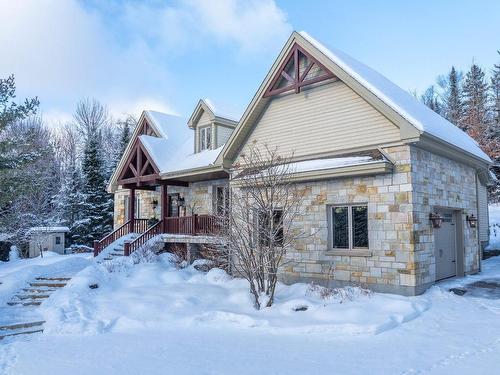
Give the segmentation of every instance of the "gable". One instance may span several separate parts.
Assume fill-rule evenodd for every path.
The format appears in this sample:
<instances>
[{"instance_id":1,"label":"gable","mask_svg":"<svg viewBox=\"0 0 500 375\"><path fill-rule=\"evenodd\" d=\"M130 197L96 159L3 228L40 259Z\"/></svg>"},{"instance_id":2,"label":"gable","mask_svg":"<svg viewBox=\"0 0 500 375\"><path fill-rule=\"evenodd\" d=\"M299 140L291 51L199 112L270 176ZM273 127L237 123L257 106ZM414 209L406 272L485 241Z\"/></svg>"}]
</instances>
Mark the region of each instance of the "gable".
<instances>
[{"instance_id":1,"label":"gable","mask_svg":"<svg viewBox=\"0 0 500 375\"><path fill-rule=\"evenodd\" d=\"M149 181L153 181L159 177L159 170L143 144L141 143L140 138L137 138L129 153L126 161L123 165L120 171L118 171L118 182L120 185L131 184L140 185Z\"/></svg>"},{"instance_id":2,"label":"gable","mask_svg":"<svg viewBox=\"0 0 500 375\"><path fill-rule=\"evenodd\" d=\"M264 109L244 143L249 144L256 142L260 144L265 143L272 147L277 146L280 153L284 156L300 157L346 151L353 149L374 148L383 145L400 142L400 132L398 127L390 121L341 81L334 81L310 88L298 94L293 93L288 95L273 97Z\"/></svg>"},{"instance_id":3,"label":"gable","mask_svg":"<svg viewBox=\"0 0 500 375\"><path fill-rule=\"evenodd\" d=\"M291 91L299 93L303 87L312 84L326 80L335 76L323 65L297 43L295 43L273 78L263 96L267 97Z\"/></svg>"}]
</instances>

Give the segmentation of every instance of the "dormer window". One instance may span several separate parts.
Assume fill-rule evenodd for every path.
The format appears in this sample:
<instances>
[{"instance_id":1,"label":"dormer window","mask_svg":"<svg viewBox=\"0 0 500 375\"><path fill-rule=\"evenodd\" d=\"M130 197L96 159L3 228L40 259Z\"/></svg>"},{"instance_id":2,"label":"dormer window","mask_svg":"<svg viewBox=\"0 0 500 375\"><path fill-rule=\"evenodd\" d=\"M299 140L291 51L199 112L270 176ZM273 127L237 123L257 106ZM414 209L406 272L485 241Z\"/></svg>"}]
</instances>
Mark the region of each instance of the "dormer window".
<instances>
[{"instance_id":1,"label":"dormer window","mask_svg":"<svg viewBox=\"0 0 500 375\"><path fill-rule=\"evenodd\" d=\"M209 127L204 127L199 129L200 141L200 151L211 149L212 145L212 130L211 126L207 126Z\"/></svg>"}]
</instances>

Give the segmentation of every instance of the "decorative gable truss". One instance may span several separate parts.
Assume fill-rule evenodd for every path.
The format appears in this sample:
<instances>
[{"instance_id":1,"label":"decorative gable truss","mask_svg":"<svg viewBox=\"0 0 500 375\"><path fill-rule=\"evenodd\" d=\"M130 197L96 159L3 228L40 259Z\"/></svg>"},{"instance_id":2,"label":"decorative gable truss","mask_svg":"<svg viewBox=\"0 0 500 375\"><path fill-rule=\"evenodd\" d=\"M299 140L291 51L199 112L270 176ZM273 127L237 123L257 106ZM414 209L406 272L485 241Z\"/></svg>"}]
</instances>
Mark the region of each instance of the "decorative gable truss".
<instances>
[{"instance_id":1,"label":"decorative gable truss","mask_svg":"<svg viewBox=\"0 0 500 375\"><path fill-rule=\"evenodd\" d=\"M313 57L299 45L295 43L266 90L263 96L268 97L291 91L299 93L302 87L329 79L334 78L334 74Z\"/></svg>"},{"instance_id":2,"label":"decorative gable truss","mask_svg":"<svg viewBox=\"0 0 500 375\"><path fill-rule=\"evenodd\" d=\"M132 148L120 174L117 182L121 185L128 185L133 184L137 186L145 185L158 179L159 179L159 170L153 161L153 160L141 142L139 138L137 138Z\"/></svg>"},{"instance_id":3,"label":"decorative gable truss","mask_svg":"<svg viewBox=\"0 0 500 375\"><path fill-rule=\"evenodd\" d=\"M148 122L149 121L144 120L140 126L137 135L148 135L157 137L159 136L156 132L151 126Z\"/></svg>"}]
</instances>

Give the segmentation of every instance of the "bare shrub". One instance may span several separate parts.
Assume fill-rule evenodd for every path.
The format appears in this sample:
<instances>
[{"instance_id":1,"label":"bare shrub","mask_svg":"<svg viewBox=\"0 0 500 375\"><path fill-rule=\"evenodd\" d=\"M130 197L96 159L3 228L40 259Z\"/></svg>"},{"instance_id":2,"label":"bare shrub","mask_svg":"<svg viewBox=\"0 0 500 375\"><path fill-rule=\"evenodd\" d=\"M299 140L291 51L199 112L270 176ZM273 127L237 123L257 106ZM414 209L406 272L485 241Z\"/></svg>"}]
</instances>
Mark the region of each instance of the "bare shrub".
<instances>
[{"instance_id":1,"label":"bare shrub","mask_svg":"<svg viewBox=\"0 0 500 375\"><path fill-rule=\"evenodd\" d=\"M260 147L254 142L240 157L240 162L232 167L232 186L230 192L230 208L220 219L227 224L223 226L222 236L231 261L231 266L236 273L247 280L257 309L264 305L269 307L273 304L279 269L284 265L286 253L296 240L305 236L304 231L293 223L301 213L301 205L303 193L293 181L294 168L290 158L285 158L280 155L277 148L271 148L266 145Z\"/></svg>"},{"instance_id":2,"label":"bare shrub","mask_svg":"<svg viewBox=\"0 0 500 375\"><path fill-rule=\"evenodd\" d=\"M131 254L130 257L134 264L147 263L153 263L158 260L157 251L157 246L153 243L147 242L142 246Z\"/></svg>"},{"instance_id":3,"label":"bare shrub","mask_svg":"<svg viewBox=\"0 0 500 375\"><path fill-rule=\"evenodd\" d=\"M371 297L374 293L370 290L359 286L349 286L341 288L333 288L325 287L312 283L311 283L306 292L306 295L315 295L322 299L326 301L333 300L339 303L349 302L354 300L355 298L365 296Z\"/></svg>"}]
</instances>

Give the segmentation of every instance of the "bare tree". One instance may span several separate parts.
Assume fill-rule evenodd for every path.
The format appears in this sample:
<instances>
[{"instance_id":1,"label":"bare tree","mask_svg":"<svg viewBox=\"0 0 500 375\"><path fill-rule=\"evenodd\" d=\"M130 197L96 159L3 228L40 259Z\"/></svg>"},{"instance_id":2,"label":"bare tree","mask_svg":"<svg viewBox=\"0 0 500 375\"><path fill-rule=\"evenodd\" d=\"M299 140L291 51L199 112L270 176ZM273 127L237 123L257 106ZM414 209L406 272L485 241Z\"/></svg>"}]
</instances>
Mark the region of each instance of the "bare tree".
<instances>
[{"instance_id":1,"label":"bare tree","mask_svg":"<svg viewBox=\"0 0 500 375\"><path fill-rule=\"evenodd\" d=\"M230 209L224 216L227 223L224 227L223 234L225 248L231 260L231 265L236 274L240 275L248 281L251 293L254 298L255 307L259 309L263 306L269 307L273 304L278 274L286 259L287 252L298 239L305 236L304 231L294 224L301 211L301 204L304 193L294 181L294 168L291 158L281 158L277 148L271 148L266 145L259 147L254 142L240 158L240 163L234 166L232 173L232 187L230 193Z\"/></svg>"}]
</instances>

